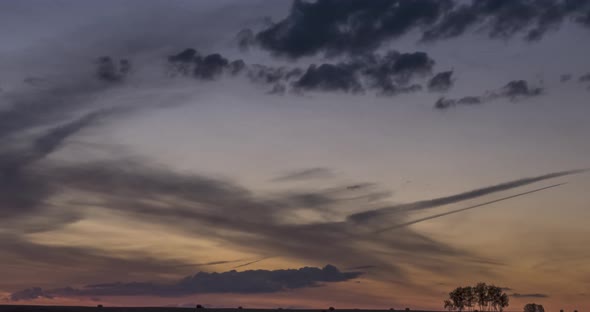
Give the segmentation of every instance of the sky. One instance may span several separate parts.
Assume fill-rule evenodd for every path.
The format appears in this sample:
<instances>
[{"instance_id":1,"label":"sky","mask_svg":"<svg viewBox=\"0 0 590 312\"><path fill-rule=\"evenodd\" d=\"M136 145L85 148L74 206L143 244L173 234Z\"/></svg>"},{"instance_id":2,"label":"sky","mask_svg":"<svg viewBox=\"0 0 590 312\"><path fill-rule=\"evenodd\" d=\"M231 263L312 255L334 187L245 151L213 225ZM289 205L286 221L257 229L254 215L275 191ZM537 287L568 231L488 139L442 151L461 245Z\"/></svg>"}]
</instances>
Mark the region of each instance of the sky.
<instances>
[{"instance_id":1,"label":"sky","mask_svg":"<svg viewBox=\"0 0 590 312\"><path fill-rule=\"evenodd\" d=\"M198 0L0 1L0 200L0 304L151 306L298 308L402 308L442 310L444 297L456 287L484 282L502 287L510 297L509 311L520 311L527 302L543 304L547 310L581 310L590 307L590 232L589 221L590 155L590 61L590 2L582 0L319 0L315 1L235 0Z\"/></svg>"}]
</instances>

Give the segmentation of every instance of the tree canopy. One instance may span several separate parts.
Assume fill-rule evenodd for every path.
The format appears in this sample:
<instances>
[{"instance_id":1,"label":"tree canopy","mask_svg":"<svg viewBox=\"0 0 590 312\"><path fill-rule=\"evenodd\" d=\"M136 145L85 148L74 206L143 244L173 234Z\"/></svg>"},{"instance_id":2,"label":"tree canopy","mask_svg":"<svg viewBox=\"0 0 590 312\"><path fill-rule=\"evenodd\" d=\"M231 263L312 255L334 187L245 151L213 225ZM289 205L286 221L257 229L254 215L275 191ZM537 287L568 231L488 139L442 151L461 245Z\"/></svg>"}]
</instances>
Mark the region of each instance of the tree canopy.
<instances>
[{"instance_id":1,"label":"tree canopy","mask_svg":"<svg viewBox=\"0 0 590 312\"><path fill-rule=\"evenodd\" d=\"M484 283L479 283L474 286L458 287L449 293L449 297L444 302L444 308L450 311L474 311L476 307L480 311L497 311L502 312L509 304L509 298L507 294L503 292L502 288L492 285L488 285ZM545 312L543 311L529 311L525 310L525 312Z\"/></svg>"}]
</instances>

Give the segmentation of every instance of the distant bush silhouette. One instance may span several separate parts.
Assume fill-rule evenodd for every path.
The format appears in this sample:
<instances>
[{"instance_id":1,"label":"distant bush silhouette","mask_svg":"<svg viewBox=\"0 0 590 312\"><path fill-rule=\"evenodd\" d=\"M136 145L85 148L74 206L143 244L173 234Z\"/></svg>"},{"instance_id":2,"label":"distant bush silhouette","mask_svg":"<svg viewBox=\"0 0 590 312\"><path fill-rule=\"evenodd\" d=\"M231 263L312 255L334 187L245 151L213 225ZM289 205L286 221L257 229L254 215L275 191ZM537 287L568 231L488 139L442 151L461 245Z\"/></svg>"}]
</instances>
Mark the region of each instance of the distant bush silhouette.
<instances>
[{"instance_id":1,"label":"distant bush silhouette","mask_svg":"<svg viewBox=\"0 0 590 312\"><path fill-rule=\"evenodd\" d=\"M239 311L240 310L244 308L241 306L238 307Z\"/></svg>"},{"instance_id":2,"label":"distant bush silhouette","mask_svg":"<svg viewBox=\"0 0 590 312\"><path fill-rule=\"evenodd\" d=\"M97 307L98 308L103 308L103 305L102 304L98 304Z\"/></svg>"},{"instance_id":3,"label":"distant bush silhouette","mask_svg":"<svg viewBox=\"0 0 590 312\"><path fill-rule=\"evenodd\" d=\"M541 305L533 303L529 303L524 306L524 312L545 312L544 307Z\"/></svg>"},{"instance_id":4,"label":"distant bush silhouette","mask_svg":"<svg viewBox=\"0 0 590 312\"><path fill-rule=\"evenodd\" d=\"M459 287L449 293L449 298L444 301L444 309L451 311L462 311L466 310L475 312L480 311L495 311L502 312L504 308L509 305L509 298L507 294L503 292L501 288L493 285L487 285L484 283L479 283L475 286ZM480 308L478 310L474 309L476 307Z\"/></svg>"},{"instance_id":5,"label":"distant bush silhouette","mask_svg":"<svg viewBox=\"0 0 590 312\"><path fill-rule=\"evenodd\" d=\"M329 307L329 311L335 311L335 308L333 307Z\"/></svg>"},{"instance_id":6,"label":"distant bush silhouette","mask_svg":"<svg viewBox=\"0 0 590 312\"><path fill-rule=\"evenodd\" d=\"M196 307L196 309L204 309L204 307L200 304L199 303Z\"/></svg>"}]
</instances>

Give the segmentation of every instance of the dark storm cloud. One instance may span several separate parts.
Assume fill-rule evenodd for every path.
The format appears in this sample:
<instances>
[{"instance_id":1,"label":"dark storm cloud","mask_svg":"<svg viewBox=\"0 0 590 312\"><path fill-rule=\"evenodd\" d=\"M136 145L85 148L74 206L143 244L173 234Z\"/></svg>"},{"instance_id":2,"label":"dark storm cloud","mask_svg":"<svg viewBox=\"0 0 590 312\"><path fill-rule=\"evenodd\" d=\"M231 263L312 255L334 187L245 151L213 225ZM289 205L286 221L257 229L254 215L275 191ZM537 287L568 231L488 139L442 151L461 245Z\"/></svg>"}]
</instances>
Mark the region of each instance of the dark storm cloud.
<instances>
[{"instance_id":1,"label":"dark storm cloud","mask_svg":"<svg viewBox=\"0 0 590 312\"><path fill-rule=\"evenodd\" d=\"M550 295L540 293L522 294L516 293L514 293L509 296L516 298L548 298L549 296Z\"/></svg>"},{"instance_id":2,"label":"dark storm cloud","mask_svg":"<svg viewBox=\"0 0 590 312\"><path fill-rule=\"evenodd\" d=\"M543 92L543 88L537 87L530 87L525 80L516 80L510 82L505 86L502 89L498 94L500 96L504 96L513 99L521 97L530 97L539 95Z\"/></svg>"},{"instance_id":3,"label":"dark storm cloud","mask_svg":"<svg viewBox=\"0 0 590 312\"><path fill-rule=\"evenodd\" d=\"M218 53L215 53L203 56L194 49L190 48L176 54L168 57L168 61L172 70L172 74L191 75L198 79L207 80L213 80L219 78L222 74L227 73L233 75L240 73L245 67L245 63L241 60L230 61Z\"/></svg>"},{"instance_id":4,"label":"dark storm cloud","mask_svg":"<svg viewBox=\"0 0 590 312\"><path fill-rule=\"evenodd\" d=\"M590 81L590 73L583 75L579 77L579 81L581 82L585 82Z\"/></svg>"},{"instance_id":5,"label":"dark storm cloud","mask_svg":"<svg viewBox=\"0 0 590 312\"><path fill-rule=\"evenodd\" d=\"M333 63L312 64L304 70L298 67L272 66L257 64L247 64L241 60L230 61L219 54L213 54L203 57L194 49L187 49L176 54L168 57L169 68L172 75L192 76L202 80L212 80L220 78L224 75L235 76L244 73L251 82L273 86L267 93L282 95L289 91L299 94L304 91L319 91L330 92L361 93L367 90L375 90L377 94L391 96L404 93L416 92L422 90L422 86L411 82L431 75L435 62L426 52L401 53L396 51L389 51L383 55L377 54L366 54L343 62ZM435 80L439 89L443 88L445 74ZM449 78L448 84L452 83Z\"/></svg>"},{"instance_id":6,"label":"dark storm cloud","mask_svg":"<svg viewBox=\"0 0 590 312\"><path fill-rule=\"evenodd\" d=\"M252 81L255 82L267 84L282 83L286 83L303 75L303 70L298 68L278 67L269 66L258 64L254 64L248 67L247 77Z\"/></svg>"},{"instance_id":7,"label":"dark storm cloud","mask_svg":"<svg viewBox=\"0 0 590 312\"><path fill-rule=\"evenodd\" d=\"M331 169L327 168L319 167L315 167L317 168L312 168L294 171L280 176L272 180L278 182L292 181L296 181L312 179L330 178L335 175Z\"/></svg>"},{"instance_id":8,"label":"dark storm cloud","mask_svg":"<svg viewBox=\"0 0 590 312\"><path fill-rule=\"evenodd\" d=\"M294 83L295 89L339 91L358 93L368 90L374 90L380 95L392 96L397 94L415 92L422 90L421 86L417 84L409 84L411 81L429 76L435 63L426 52L401 53L396 51L389 51L383 55L377 54L369 54L356 57L346 62L335 64L311 65L301 78Z\"/></svg>"},{"instance_id":9,"label":"dark storm cloud","mask_svg":"<svg viewBox=\"0 0 590 312\"><path fill-rule=\"evenodd\" d=\"M487 92L486 94L479 96L468 96L457 99L449 99L442 97L436 101L434 107L442 110L457 106L468 106L480 104L504 98L511 101L515 101L526 98L535 97L543 94L545 88L530 86L528 82L524 80L516 80L511 81L501 88L493 91Z\"/></svg>"},{"instance_id":10,"label":"dark storm cloud","mask_svg":"<svg viewBox=\"0 0 590 312\"><path fill-rule=\"evenodd\" d=\"M459 5L442 16L439 22L431 26L424 34L424 40L435 40L455 37L464 34L467 30L479 28L484 30L490 38L509 38L521 33L525 40L531 41L540 40L547 31L559 28L566 19L570 18L575 21L581 12L590 8L584 1L570 1L548 0L539 1L521 0L502 1L486 0L474 0L469 4Z\"/></svg>"},{"instance_id":11,"label":"dark storm cloud","mask_svg":"<svg viewBox=\"0 0 590 312\"><path fill-rule=\"evenodd\" d=\"M450 1L427 0L417 1L385 1L381 0L371 1L345 0L321 0L316 2L294 1L289 15L283 20L256 34L256 39L262 47L280 55L295 58L322 52L330 54L349 53L362 53L375 50L384 40L402 35L417 26L433 23L449 5Z\"/></svg>"},{"instance_id":12,"label":"dark storm cloud","mask_svg":"<svg viewBox=\"0 0 590 312\"><path fill-rule=\"evenodd\" d=\"M196 49L188 48L176 54L168 57L169 73L173 76L179 75L193 77L200 80L216 80L227 76L232 77L243 74L248 79L252 82L265 85L272 85L272 89L266 93L282 95L287 92L287 85L302 75L304 71L299 68L291 68L283 66L271 66L259 64L247 64L241 59L231 61L218 53L213 53L203 57Z\"/></svg>"},{"instance_id":13,"label":"dark storm cloud","mask_svg":"<svg viewBox=\"0 0 590 312\"><path fill-rule=\"evenodd\" d=\"M310 65L303 75L294 84L295 88L308 91L340 91L354 93L360 93L364 91L355 69L348 64L323 64L319 66Z\"/></svg>"},{"instance_id":14,"label":"dark storm cloud","mask_svg":"<svg viewBox=\"0 0 590 312\"><path fill-rule=\"evenodd\" d=\"M89 285L82 288L73 288L69 287L44 291L40 288L27 289L11 294L10 299L14 301L35 299L41 297L50 298L57 297L90 296L180 296L209 293L241 293L245 294L260 293L271 293L300 288L317 287L324 283L330 283L347 281L359 277L362 272L342 272L333 265L327 265L323 268L307 267L296 269L274 270L251 270L238 272L234 270L226 272L214 273L200 272L192 276L188 276L173 284L163 284L144 282L116 283L108 283Z\"/></svg>"},{"instance_id":15,"label":"dark storm cloud","mask_svg":"<svg viewBox=\"0 0 590 312\"><path fill-rule=\"evenodd\" d=\"M438 99L435 103L434 107L438 109L444 109L458 105L475 105L483 103L485 99L479 96L468 96L458 99L449 99L442 97Z\"/></svg>"},{"instance_id":16,"label":"dark storm cloud","mask_svg":"<svg viewBox=\"0 0 590 312\"><path fill-rule=\"evenodd\" d=\"M567 20L585 26L590 26L590 4L583 0L473 0L469 2L449 0L376 0L372 1L356 0L321 0L313 2L295 0L287 17L276 23L272 24L255 35L255 41L262 47L278 55L294 58L320 53L333 54L358 54L376 50L385 42L416 30L422 33L422 40L431 41L457 37L471 30L484 32L491 38L509 38L522 33L524 40L533 41L541 39L547 31L559 28ZM254 40L252 33L243 30L240 43L250 46Z\"/></svg>"},{"instance_id":17,"label":"dark storm cloud","mask_svg":"<svg viewBox=\"0 0 590 312\"><path fill-rule=\"evenodd\" d=\"M452 78L453 72L454 71L444 71L446 72L442 72L438 73L428 81L428 89L429 91L440 92L445 92L449 90L453 85L454 83L454 79Z\"/></svg>"},{"instance_id":18,"label":"dark storm cloud","mask_svg":"<svg viewBox=\"0 0 590 312\"><path fill-rule=\"evenodd\" d=\"M369 82L369 86L376 89L380 93L384 95L394 95L400 93L404 93L413 92L421 90L421 86L417 85L407 85L414 79L419 78L423 78L430 75L435 62L426 52L401 53L396 51L391 51L382 56L378 55L370 55L356 59L355 62L360 65L361 71Z\"/></svg>"}]
</instances>

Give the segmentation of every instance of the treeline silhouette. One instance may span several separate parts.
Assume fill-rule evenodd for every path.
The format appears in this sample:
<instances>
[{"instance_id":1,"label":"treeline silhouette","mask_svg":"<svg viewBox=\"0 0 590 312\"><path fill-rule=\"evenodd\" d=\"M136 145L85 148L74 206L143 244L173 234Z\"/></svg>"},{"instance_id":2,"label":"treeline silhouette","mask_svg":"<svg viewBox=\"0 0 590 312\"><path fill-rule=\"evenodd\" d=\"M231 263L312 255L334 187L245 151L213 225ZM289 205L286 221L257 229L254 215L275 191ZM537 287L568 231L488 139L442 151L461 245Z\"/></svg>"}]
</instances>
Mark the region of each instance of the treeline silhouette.
<instances>
[{"instance_id":1,"label":"treeline silhouette","mask_svg":"<svg viewBox=\"0 0 590 312\"><path fill-rule=\"evenodd\" d=\"M449 298L444 301L444 308L449 311L497 311L502 312L509 304L509 296L499 287L492 285L488 285L485 283L479 283L474 286L458 287L449 293Z\"/></svg>"},{"instance_id":2,"label":"treeline silhouette","mask_svg":"<svg viewBox=\"0 0 590 312\"><path fill-rule=\"evenodd\" d=\"M504 292L502 288L484 283L479 283L475 286L458 287L449 293L448 298L444 300L444 309L451 311L489 312L493 311L502 312L509 304L509 296ZM528 303L523 307L523 312L545 312L543 305L534 303ZM565 312L562 308L559 312ZM574 310L573 312L578 312L578 310Z\"/></svg>"}]
</instances>

